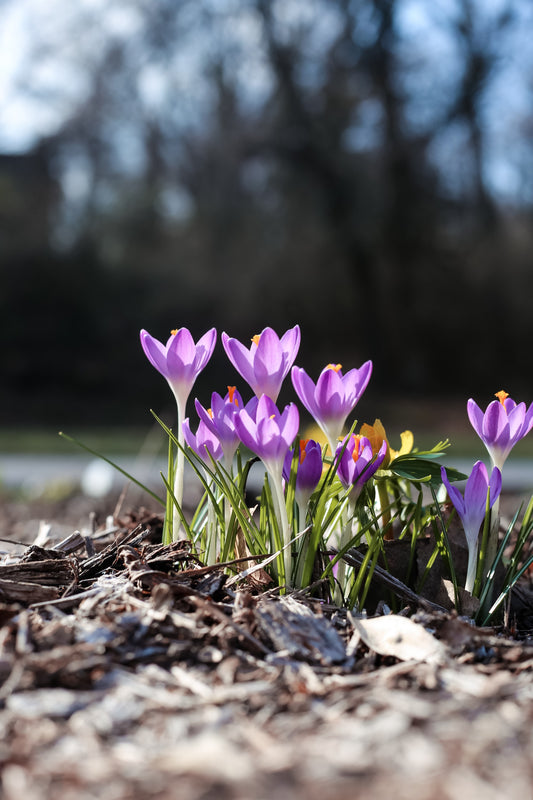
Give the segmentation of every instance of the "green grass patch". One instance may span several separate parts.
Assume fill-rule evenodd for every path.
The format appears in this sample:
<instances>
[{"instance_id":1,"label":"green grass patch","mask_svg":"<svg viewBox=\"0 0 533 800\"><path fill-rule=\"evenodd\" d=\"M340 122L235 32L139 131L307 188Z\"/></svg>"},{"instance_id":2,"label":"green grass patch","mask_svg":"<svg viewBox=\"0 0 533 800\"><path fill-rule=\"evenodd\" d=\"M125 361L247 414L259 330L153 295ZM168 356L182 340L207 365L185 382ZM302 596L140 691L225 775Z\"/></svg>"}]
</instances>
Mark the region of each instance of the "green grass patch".
<instances>
[{"instance_id":1,"label":"green grass patch","mask_svg":"<svg viewBox=\"0 0 533 800\"><path fill-rule=\"evenodd\" d=\"M143 451L152 454L163 450L167 441L161 436L159 428L77 428L66 427L64 432L72 436L98 452L125 455L136 455ZM67 455L80 450L60 436L58 430L43 428L6 429L0 428L0 453L9 454L39 453Z\"/></svg>"},{"instance_id":2,"label":"green grass patch","mask_svg":"<svg viewBox=\"0 0 533 800\"><path fill-rule=\"evenodd\" d=\"M91 428L66 426L64 431L93 449L103 453L111 453L125 455L136 455L141 451L147 450L148 454L165 452L166 441L158 426L142 427L109 427ZM31 453L68 454L75 447L59 436L58 430L40 427L36 428L0 428L0 453ZM446 453L446 463L452 464L454 459L471 458L473 462L479 459L486 460L487 456L486 450L475 433L467 431L450 435L450 445ZM415 447L419 450L430 449L436 441L443 438L442 430L436 428L434 432L424 431L418 435L415 430ZM533 458L533 436L529 436L520 441L513 449L512 459ZM399 432L393 427L387 433L392 447L399 446Z\"/></svg>"}]
</instances>

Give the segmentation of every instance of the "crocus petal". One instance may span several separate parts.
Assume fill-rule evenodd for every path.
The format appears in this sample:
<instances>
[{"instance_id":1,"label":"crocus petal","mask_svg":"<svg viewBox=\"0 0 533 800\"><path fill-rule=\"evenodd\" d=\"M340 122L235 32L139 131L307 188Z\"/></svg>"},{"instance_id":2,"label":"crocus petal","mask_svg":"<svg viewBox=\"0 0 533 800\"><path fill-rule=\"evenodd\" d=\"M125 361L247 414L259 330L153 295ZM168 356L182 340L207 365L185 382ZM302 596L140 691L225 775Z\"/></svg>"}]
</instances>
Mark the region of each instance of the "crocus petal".
<instances>
[{"instance_id":1,"label":"crocus petal","mask_svg":"<svg viewBox=\"0 0 533 800\"><path fill-rule=\"evenodd\" d=\"M250 386L255 382L255 375L253 370L250 352L241 342L234 338L230 338L227 334L222 332L222 340L223 346L228 358L234 367Z\"/></svg>"},{"instance_id":2,"label":"crocus petal","mask_svg":"<svg viewBox=\"0 0 533 800\"><path fill-rule=\"evenodd\" d=\"M294 442L299 428L299 414L297 406L293 403L290 403L286 408L283 417L286 413L283 423L283 430L282 435L285 443L289 446Z\"/></svg>"},{"instance_id":3,"label":"crocus petal","mask_svg":"<svg viewBox=\"0 0 533 800\"><path fill-rule=\"evenodd\" d=\"M186 443L191 449L196 450L196 438L192 432L190 427L189 418L186 418L182 424L182 428L184 435L184 439Z\"/></svg>"},{"instance_id":4,"label":"crocus petal","mask_svg":"<svg viewBox=\"0 0 533 800\"><path fill-rule=\"evenodd\" d=\"M331 369L331 365L323 369L315 385L303 369L295 367L291 373L292 381L298 397L324 432L332 448L335 449L335 442L340 434L348 416L359 400L369 380L373 366L369 360L358 370L351 370L345 375L337 368Z\"/></svg>"},{"instance_id":5,"label":"crocus petal","mask_svg":"<svg viewBox=\"0 0 533 800\"><path fill-rule=\"evenodd\" d=\"M464 504L467 509L472 509L476 510L481 509L481 513L484 515L486 506L488 486L488 479L487 468L483 462L478 461L474 466L470 475L466 483L464 495Z\"/></svg>"},{"instance_id":6,"label":"crocus petal","mask_svg":"<svg viewBox=\"0 0 533 800\"><path fill-rule=\"evenodd\" d=\"M316 389L314 394L317 408L319 409L321 418L329 420L337 418L341 416L347 416L346 406L344 400L344 388L342 380L338 373L334 370L330 369L326 369L321 374L317 382Z\"/></svg>"},{"instance_id":7,"label":"crocus petal","mask_svg":"<svg viewBox=\"0 0 533 800\"><path fill-rule=\"evenodd\" d=\"M493 465L501 469L515 444L526 435L533 427L533 403L526 412L525 402L517 403L503 391L496 393L497 401L490 402L484 414L471 398L468 402L467 409L469 418L476 432L484 443L491 457Z\"/></svg>"},{"instance_id":8,"label":"crocus petal","mask_svg":"<svg viewBox=\"0 0 533 800\"><path fill-rule=\"evenodd\" d=\"M502 486L502 477L500 469L498 467L494 467L491 474L490 481L490 506L491 508L501 492Z\"/></svg>"},{"instance_id":9,"label":"crocus petal","mask_svg":"<svg viewBox=\"0 0 533 800\"><path fill-rule=\"evenodd\" d=\"M375 473L384 460L387 450L387 443L383 442L377 457L373 460L373 451L369 440L364 437L352 435L346 443L346 438L337 447L335 456L337 461L337 475L345 488L353 487L354 494L359 494L362 487ZM354 450L357 444L358 450ZM354 452L357 457L354 459Z\"/></svg>"},{"instance_id":10,"label":"crocus petal","mask_svg":"<svg viewBox=\"0 0 533 800\"><path fill-rule=\"evenodd\" d=\"M227 466L231 464L234 455L240 440L235 430L234 420L234 416L237 410L231 403L225 403L220 396L213 392L212 399L212 409L215 405L215 396L219 398L222 403L222 407L218 406L217 410L212 417L206 409L201 405L197 399L195 401L196 410L203 425L217 438L220 443Z\"/></svg>"},{"instance_id":11,"label":"crocus petal","mask_svg":"<svg viewBox=\"0 0 533 800\"><path fill-rule=\"evenodd\" d=\"M469 399L467 403L467 411L469 419L474 429L480 438L483 438L483 419L484 415L482 411L473 399Z\"/></svg>"},{"instance_id":12,"label":"crocus petal","mask_svg":"<svg viewBox=\"0 0 533 800\"><path fill-rule=\"evenodd\" d=\"M299 424L299 417L297 408L294 404L290 404L281 415L274 402L266 395L261 395L255 407L255 420L246 408L238 412L235 417L235 428L243 444L262 459L268 470L281 476L285 456L297 433Z\"/></svg>"},{"instance_id":13,"label":"crocus petal","mask_svg":"<svg viewBox=\"0 0 533 800\"><path fill-rule=\"evenodd\" d=\"M441 478L445 486L449 497L460 516L464 515L464 505L463 498L457 487L453 486L448 479L446 471L444 467L441 467Z\"/></svg>"},{"instance_id":14,"label":"crocus petal","mask_svg":"<svg viewBox=\"0 0 533 800\"><path fill-rule=\"evenodd\" d=\"M373 462L374 474L378 470L383 463L387 454L388 450L388 444L386 439L382 444Z\"/></svg>"},{"instance_id":15,"label":"crocus petal","mask_svg":"<svg viewBox=\"0 0 533 800\"><path fill-rule=\"evenodd\" d=\"M291 371L291 379L295 390L298 397L304 406L317 421L320 414L317 407L314 395L315 385L304 369L294 366Z\"/></svg>"},{"instance_id":16,"label":"crocus petal","mask_svg":"<svg viewBox=\"0 0 533 800\"><path fill-rule=\"evenodd\" d=\"M167 359L168 379L174 387L178 386L189 393L195 380L194 361L196 353L194 342L190 333L187 329L181 329L170 339L167 349Z\"/></svg>"},{"instance_id":17,"label":"crocus petal","mask_svg":"<svg viewBox=\"0 0 533 800\"><path fill-rule=\"evenodd\" d=\"M258 344L254 356L254 363L256 376L259 377L261 372L265 374L260 377L268 376L270 374L276 374L282 369L283 365L282 351L279 338L272 328L266 327L260 335Z\"/></svg>"},{"instance_id":18,"label":"crocus petal","mask_svg":"<svg viewBox=\"0 0 533 800\"><path fill-rule=\"evenodd\" d=\"M257 437L257 425L245 408L237 414L235 421L235 429L241 441L247 448L253 452L255 452L256 441Z\"/></svg>"},{"instance_id":19,"label":"crocus petal","mask_svg":"<svg viewBox=\"0 0 533 800\"><path fill-rule=\"evenodd\" d=\"M214 424L213 419L199 401L195 398L195 406L197 413L199 417L210 430L214 433L216 432L216 428Z\"/></svg>"},{"instance_id":20,"label":"crocus petal","mask_svg":"<svg viewBox=\"0 0 533 800\"><path fill-rule=\"evenodd\" d=\"M256 411L256 422L258 423L264 419L271 418L272 416L277 417L279 416L279 411L274 401L267 395L263 394L258 399Z\"/></svg>"},{"instance_id":21,"label":"crocus petal","mask_svg":"<svg viewBox=\"0 0 533 800\"><path fill-rule=\"evenodd\" d=\"M296 356L300 346L301 334L299 325L296 325L284 333L281 339L281 344L283 351L287 353L289 363L287 365L287 372L292 364Z\"/></svg>"},{"instance_id":22,"label":"crocus petal","mask_svg":"<svg viewBox=\"0 0 533 800\"><path fill-rule=\"evenodd\" d=\"M347 372L342 378L344 386L345 395L349 398L351 409L355 406L365 390L369 382L372 372L372 361L367 361L358 369L353 369Z\"/></svg>"},{"instance_id":23,"label":"crocus petal","mask_svg":"<svg viewBox=\"0 0 533 800\"><path fill-rule=\"evenodd\" d=\"M501 447L506 445L509 440L509 426L507 414L503 405L498 401L494 401L489 404L484 416L482 430L482 437L486 443L495 444Z\"/></svg>"},{"instance_id":24,"label":"crocus petal","mask_svg":"<svg viewBox=\"0 0 533 800\"><path fill-rule=\"evenodd\" d=\"M279 458L281 440L280 439L280 429L276 420L269 418L262 418L257 425L257 440L255 444L255 451L263 460L268 461Z\"/></svg>"},{"instance_id":25,"label":"crocus petal","mask_svg":"<svg viewBox=\"0 0 533 800\"><path fill-rule=\"evenodd\" d=\"M489 504L491 508L501 491L501 471L494 466L489 480L486 466L481 461L477 461L474 465L466 483L464 497L462 497L456 488L451 486L447 478L445 469L441 467L441 475L450 497L462 522L469 553L467 575L465 587L471 593L475 584L478 544L481 526L485 517L488 491L490 494Z\"/></svg>"},{"instance_id":26,"label":"crocus petal","mask_svg":"<svg viewBox=\"0 0 533 800\"><path fill-rule=\"evenodd\" d=\"M533 402L527 411L525 415L522 432L522 437L528 434L533 428Z\"/></svg>"},{"instance_id":27,"label":"crocus petal","mask_svg":"<svg viewBox=\"0 0 533 800\"><path fill-rule=\"evenodd\" d=\"M173 336L170 340L168 348L168 356L174 358L181 365L193 365L196 354L196 349L193 337L188 329L184 328L180 328Z\"/></svg>"},{"instance_id":28,"label":"crocus petal","mask_svg":"<svg viewBox=\"0 0 533 800\"><path fill-rule=\"evenodd\" d=\"M489 489L489 481L486 467L480 460L474 464L470 475L467 480L463 497L455 487L451 486L446 476L445 470L441 467L441 474L449 495L462 522L469 549L472 550L477 544L480 528L485 516L487 496ZM494 503L501 489L501 474L499 469L495 467L492 472L490 482L490 506Z\"/></svg>"},{"instance_id":29,"label":"crocus petal","mask_svg":"<svg viewBox=\"0 0 533 800\"><path fill-rule=\"evenodd\" d=\"M282 383L294 361L299 344L299 326L295 327L284 334L281 340L272 328L266 327L259 336L257 342L253 340L249 349L245 348L241 343L223 333L222 337L223 345L229 358L233 365L250 386L256 395L267 394L275 401L279 393Z\"/></svg>"},{"instance_id":30,"label":"crocus petal","mask_svg":"<svg viewBox=\"0 0 533 800\"><path fill-rule=\"evenodd\" d=\"M181 328L170 336L165 345L155 339L145 330L141 330L140 334L141 344L146 355L151 364L166 378L176 398L179 407L183 411L189 394L198 375L208 361L212 354L216 339L216 329L212 329L200 339L197 347L191 335L187 328Z\"/></svg>"},{"instance_id":31,"label":"crocus petal","mask_svg":"<svg viewBox=\"0 0 533 800\"><path fill-rule=\"evenodd\" d=\"M197 373L204 369L205 366L211 357L216 343L216 336L217 338L216 328L213 327L200 338L196 346L196 354L194 364L195 372Z\"/></svg>"},{"instance_id":32,"label":"crocus petal","mask_svg":"<svg viewBox=\"0 0 533 800\"><path fill-rule=\"evenodd\" d=\"M322 460L322 451L319 443L313 440L300 441L300 449L298 456L296 475L296 483L295 490L302 500L309 496L314 490L318 484L322 474L323 465ZM289 482L294 452L294 448L287 451L283 468L283 477Z\"/></svg>"},{"instance_id":33,"label":"crocus petal","mask_svg":"<svg viewBox=\"0 0 533 800\"><path fill-rule=\"evenodd\" d=\"M163 375L167 378L168 374L166 354L166 348L162 343L150 335L144 328L140 333L141 345L146 356L152 365Z\"/></svg>"},{"instance_id":34,"label":"crocus petal","mask_svg":"<svg viewBox=\"0 0 533 800\"><path fill-rule=\"evenodd\" d=\"M222 457L223 451L218 439L201 420L199 424L196 435L193 434L190 428L189 419L186 417L182 425L185 442L202 460L206 465L211 466L210 454L213 459L218 460Z\"/></svg>"}]
</instances>

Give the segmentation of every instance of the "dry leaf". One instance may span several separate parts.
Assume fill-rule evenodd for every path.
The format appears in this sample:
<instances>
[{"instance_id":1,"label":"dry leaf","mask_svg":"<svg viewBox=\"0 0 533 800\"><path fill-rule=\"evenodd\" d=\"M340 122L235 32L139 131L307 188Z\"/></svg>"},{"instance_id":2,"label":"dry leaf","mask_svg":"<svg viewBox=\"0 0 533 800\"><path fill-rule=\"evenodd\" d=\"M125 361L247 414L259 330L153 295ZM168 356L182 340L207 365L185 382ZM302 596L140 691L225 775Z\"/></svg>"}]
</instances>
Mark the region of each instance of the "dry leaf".
<instances>
[{"instance_id":1,"label":"dry leaf","mask_svg":"<svg viewBox=\"0 0 533 800\"><path fill-rule=\"evenodd\" d=\"M364 619L352 618L352 624L366 645L372 650L381 655L392 656L404 661L413 660L431 663L445 663L447 659L444 645L419 624L406 617L392 614L384 616Z\"/></svg>"}]
</instances>

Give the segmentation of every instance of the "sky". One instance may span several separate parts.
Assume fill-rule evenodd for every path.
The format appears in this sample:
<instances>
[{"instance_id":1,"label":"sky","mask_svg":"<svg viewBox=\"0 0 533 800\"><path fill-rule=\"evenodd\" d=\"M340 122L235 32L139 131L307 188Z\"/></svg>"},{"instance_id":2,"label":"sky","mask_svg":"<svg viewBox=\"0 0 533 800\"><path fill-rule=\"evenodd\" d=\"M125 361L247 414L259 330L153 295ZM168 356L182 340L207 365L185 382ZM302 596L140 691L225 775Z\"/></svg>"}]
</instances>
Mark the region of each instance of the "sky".
<instances>
[{"instance_id":1,"label":"sky","mask_svg":"<svg viewBox=\"0 0 533 800\"><path fill-rule=\"evenodd\" d=\"M118 35L133 36L140 21L134 10L121 0L76 0L75 5L69 0L0 0L0 152L24 152L39 138L55 131L71 104L83 94L85 86L83 71L70 68L66 80L64 63L50 57L28 72L32 44L37 35L51 30L68 56L69 48L85 50L84 57L90 59L98 49L99 21ZM533 49L529 44L533 23L533 1L514 0L517 17L507 31L494 38L494 47L502 54L483 110L487 132L487 181L495 194L506 200L521 194L524 177L524 162L530 155L521 151L524 146L523 126L529 120L533 98ZM446 21L460 6L460 0L400 0L398 19L408 53L422 53L424 63L414 59L413 72L405 79L417 83L419 102L410 109L412 121L422 126L435 105L424 101L424 79L428 100L434 92L445 92L448 84L456 78L454 69L459 60L453 50L459 45L447 34ZM239 26L229 15L221 35L251 42L252 51L259 52L261 43L251 17L239 16ZM183 54L179 69L185 80L199 87L195 72L202 57L201 41L197 37L193 48ZM141 76L147 101L156 104L165 100L159 70L146 68ZM269 80L261 70L261 58L256 58L254 70L243 70L242 84L251 97L264 91ZM68 35L61 37L62 27L67 32L70 14L86 14L91 23L84 30L83 40L70 43ZM316 3L310 0L303 6L295 0L278 3L281 23L289 29L299 9L311 9ZM462 134L459 128L433 144L435 160L446 160ZM479 0L488 14L494 14L505 7L507 0ZM370 139L379 120L368 108L368 128ZM202 0L207 5L231 7L232 0ZM324 19L320 27L321 35L327 36L334 21ZM365 136L356 135L352 146L364 148ZM460 179L461 164L457 164L455 177L450 163L450 178Z\"/></svg>"},{"instance_id":2,"label":"sky","mask_svg":"<svg viewBox=\"0 0 533 800\"><path fill-rule=\"evenodd\" d=\"M70 16L81 13L87 13L87 19L104 20L107 30L127 35L135 30L135 18L123 8L113 8L107 0L78 0L73 4L68 0L0 0L0 149L4 152L24 152L41 136L53 133L57 128L70 101L84 92L83 72L70 71L65 75L64 63L49 57L38 66L33 65L30 78L26 67L31 60L33 42L38 42L40 34L52 33L52 40L61 38L61 29L68 31ZM87 58L97 48L98 25L85 28L84 40L68 43L68 35L62 37L63 51L67 56L70 50L85 49ZM50 103L50 92L54 98Z\"/></svg>"},{"instance_id":3,"label":"sky","mask_svg":"<svg viewBox=\"0 0 533 800\"><path fill-rule=\"evenodd\" d=\"M22 77L22 70L28 47L27 25L28 3L24 0L17 4L10 3L0 6L0 146L4 152L12 150L18 151L26 149L36 134L51 124L55 124L52 119L42 119L42 109L36 110L33 103L27 101L18 91L17 86Z\"/></svg>"}]
</instances>

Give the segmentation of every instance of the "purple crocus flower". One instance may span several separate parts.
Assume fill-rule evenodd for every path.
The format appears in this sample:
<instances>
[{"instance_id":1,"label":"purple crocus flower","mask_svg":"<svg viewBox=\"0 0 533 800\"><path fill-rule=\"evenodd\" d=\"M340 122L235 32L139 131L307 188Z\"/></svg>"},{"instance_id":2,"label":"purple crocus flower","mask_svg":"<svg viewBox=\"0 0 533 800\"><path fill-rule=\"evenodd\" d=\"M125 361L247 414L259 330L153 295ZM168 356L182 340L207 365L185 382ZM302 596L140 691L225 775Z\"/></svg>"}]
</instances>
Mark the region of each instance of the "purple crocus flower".
<instances>
[{"instance_id":1,"label":"purple crocus flower","mask_svg":"<svg viewBox=\"0 0 533 800\"><path fill-rule=\"evenodd\" d=\"M144 352L150 362L167 380L176 398L180 410L184 412L187 399L198 375L204 368L210 359L216 343L216 328L211 328L196 344L189 330L185 328L172 331L166 345L154 338L145 330L141 330L140 334L141 342Z\"/></svg>"},{"instance_id":2,"label":"purple crocus flower","mask_svg":"<svg viewBox=\"0 0 533 800\"><path fill-rule=\"evenodd\" d=\"M181 506L183 497L184 455L182 450L184 435L182 425L185 415L187 400L198 375L204 368L212 355L216 341L216 329L212 328L195 344L194 339L187 328L170 331L171 335L165 344L154 338L144 328L140 333L141 345L149 361L167 380L176 399L178 422L178 450L175 476L174 493L177 505ZM179 535L180 518L176 508L173 515L173 534L175 541Z\"/></svg>"},{"instance_id":3,"label":"purple crocus flower","mask_svg":"<svg viewBox=\"0 0 533 800\"><path fill-rule=\"evenodd\" d=\"M232 461L240 440L235 428L235 416L244 406L241 395L234 386L228 386L228 392L224 398L216 392L212 393L211 400L211 408L207 410L195 399L195 406L199 417L202 421L218 439L223 450L225 463L228 471L231 467Z\"/></svg>"},{"instance_id":4,"label":"purple crocus flower","mask_svg":"<svg viewBox=\"0 0 533 800\"><path fill-rule=\"evenodd\" d=\"M282 471L285 458L297 434L299 426L299 413L295 404L290 402L281 413L272 399L266 394L262 394L258 400L255 396L235 417L235 428L243 444L261 459L271 479L274 499L284 547L281 561L285 583L290 586L292 569L292 556L290 546L290 531L282 483Z\"/></svg>"},{"instance_id":5,"label":"purple crocus flower","mask_svg":"<svg viewBox=\"0 0 533 800\"><path fill-rule=\"evenodd\" d=\"M488 490L490 485L489 505L491 509L501 491L501 473L498 467L494 467L489 480L487 469L483 462L477 460L465 485L464 497L460 492L448 479L445 468L441 466L441 476L450 498L462 522L467 542L469 554L465 589L471 593L474 587L477 568L477 559L480 528L485 516Z\"/></svg>"},{"instance_id":6,"label":"purple crocus flower","mask_svg":"<svg viewBox=\"0 0 533 800\"><path fill-rule=\"evenodd\" d=\"M533 426L533 402L526 411L526 405L522 402L517 404L506 392L502 391L495 394L498 399L490 402L484 414L472 398L468 400L467 407L469 419L476 432L485 444L494 465L501 470L508 456L515 444L529 432Z\"/></svg>"},{"instance_id":7,"label":"purple crocus flower","mask_svg":"<svg viewBox=\"0 0 533 800\"><path fill-rule=\"evenodd\" d=\"M192 433L188 418L186 418L182 425L185 441L190 448L198 455L207 466L212 467L210 456L217 461L221 459L223 455L223 450L220 442L216 436L201 419L199 423L196 435Z\"/></svg>"},{"instance_id":8,"label":"purple crocus flower","mask_svg":"<svg viewBox=\"0 0 533 800\"><path fill-rule=\"evenodd\" d=\"M295 390L300 400L326 435L332 454L335 450L337 441L340 436L347 417L354 408L362 395L370 379L372 368L372 361L367 361L358 369L353 369L343 375L341 365L330 364L323 369L315 385L303 368L296 367L292 368L291 377Z\"/></svg>"},{"instance_id":9,"label":"purple crocus flower","mask_svg":"<svg viewBox=\"0 0 533 800\"><path fill-rule=\"evenodd\" d=\"M226 353L233 366L250 386L258 398L264 393L275 402L278 397L282 382L288 373L296 357L300 343L300 327L296 325L285 333L280 339L272 328L266 327L260 334L253 337L251 347L247 348L235 338L230 338L226 333L222 333L222 342Z\"/></svg>"},{"instance_id":10,"label":"purple crocus flower","mask_svg":"<svg viewBox=\"0 0 533 800\"><path fill-rule=\"evenodd\" d=\"M351 495L355 500L359 495L365 482L374 475L381 465L387 452L387 441L383 442L374 459L372 447L370 441L364 436L352 434L346 443L346 438L338 444L335 455L338 460L337 475L346 489L352 487Z\"/></svg>"},{"instance_id":11,"label":"purple crocus flower","mask_svg":"<svg viewBox=\"0 0 533 800\"><path fill-rule=\"evenodd\" d=\"M321 478L323 467L321 447L319 443L311 439L302 439L299 443L299 454L296 474L295 495L297 504L300 509L304 509L308 502L311 495L316 488ZM294 452L294 448L287 452L284 463L283 470L283 476L285 481L289 482Z\"/></svg>"},{"instance_id":12,"label":"purple crocus flower","mask_svg":"<svg viewBox=\"0 0 533 800\"><path fill-rule=\"evenodd\" d=\"M242 443L258 456L263 462L270 473L280 480L285 457L297 434L299 425L299 416L297 406L293 403L288 404L281 413L274 402L267 394L263 394L258 400L254 399L235 416L235 428Z\"/></svg>"}]
</instances>

